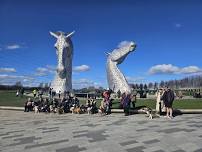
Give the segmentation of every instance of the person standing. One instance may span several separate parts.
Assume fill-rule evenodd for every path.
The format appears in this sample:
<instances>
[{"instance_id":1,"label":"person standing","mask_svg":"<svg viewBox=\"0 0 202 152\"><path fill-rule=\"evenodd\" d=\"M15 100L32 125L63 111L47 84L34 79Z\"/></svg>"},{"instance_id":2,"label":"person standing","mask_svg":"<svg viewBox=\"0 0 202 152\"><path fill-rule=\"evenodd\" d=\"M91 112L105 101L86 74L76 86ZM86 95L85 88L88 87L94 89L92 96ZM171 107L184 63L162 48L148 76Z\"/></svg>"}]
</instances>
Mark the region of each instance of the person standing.
<instances>
[{"instance_id":1,"label":"person standing","mask_svg":"<svg viewBox=\"0 0 202 152\"><path fill-rule=\"evenodd\" d=\"M124 92L121 96L119 108L122 109L123 109L123 107L124 101L126 97L126 93Z\"/></svg>"},{"instance_id":2,"label":"person standing","mask_svg":"<svg viewBox=\"0 0 202 152\"><path fill-rule=\"evenodd\" d=\"M19 90L17 90L16 93L16 97L20 96L19 95Z\"/></svg>"},{"instance_id":3,"label":"person standing","mask_svg":"<svg viewBox=\"0 0 202 152\"><path fill-rule=\"evenodd\" d=\"M60 100L61 95L61 91L60 90L58 94L59 98Z\"/></svg>"},{"instance_id":4,"label":"person standing","mask_svg":"<svg viewBox=\"0 0 202 152\"><path fill-rule=\"evenodd\" d=\"M126 93L126 95L123 101L123 105L125 116L128 116L130 113L130 107L131 99L131 95L128 93Z\"/></svg>"},{"instance_id":5,"label":"person standing","mask_svg":"<svg viewBox=\"0 0 202 152\"><path fill-rule=\"evenodd\" d=\"M131 96L131 101L133 109L135 109L135 105L137 100L137 96L136 98L137 94L136 93L132 95Z\"/></svg>"},{"instance_id":6,"label":"person standing","mask_svg":"<svg viewBox=\"0 0 202 152\"><path fill-rule=\"evenodd\" d=\"M163 90L162 89L158 89L156 93L156 112L160 114L161 116L163 105L163 101L161 99L162 93L163 95Z\"/></svg>"},{"instance_id":7,"label":"person standing","mask_svg":"<svg viewBox=\"0 0 202 152\"><path fill-rule=\"evenodd\" d=\"M20 96L23 97L24 93L24 88L22 87L20 91Z\"/></svg>"},{"instance_id":8,"label":"person standing","mask_svg":"<svg viewBox=\"0 0 202 152\"><path fill-rule=\"evenodd\" d=\"M37 92L35 88L33 91L33 95L35 99L36 97Z\"/></svg>"},{"instance_id":9,"label":"person standing","mask_svg":"<svg viewBox=\"0 0 202 152\"><path fill-rule=\"evenodd\" d=\"M175 97L174 93L170 88L166 87L165 91L161 98L162 101L163 99L166 109L166 117L172 119L173 117L173 111L172 106L174 99L174 95Z\"/></svg>"},{"instance_id":10,"label":"person standing","mask_svg":"<svg viewBox=\"0 0 202 152\"><path fill-rule=\"evenodd\" d=\"M49 91L49 97L51 100L52 96L52 88L50 86Z\"/></svg>"},{"instance_id":11,"label":"person standing","mask_svg":"<svg viewBox=\"0 0 202 152\"><path fill-rule=\"evenodd\" d=\"M105 114L107 115L111 113L111 103L110 99L111 101L110 96L111 92L109 91L105 91L103 94L104 99L103 100L105 107Z\"/></svg>"}]
</instances>

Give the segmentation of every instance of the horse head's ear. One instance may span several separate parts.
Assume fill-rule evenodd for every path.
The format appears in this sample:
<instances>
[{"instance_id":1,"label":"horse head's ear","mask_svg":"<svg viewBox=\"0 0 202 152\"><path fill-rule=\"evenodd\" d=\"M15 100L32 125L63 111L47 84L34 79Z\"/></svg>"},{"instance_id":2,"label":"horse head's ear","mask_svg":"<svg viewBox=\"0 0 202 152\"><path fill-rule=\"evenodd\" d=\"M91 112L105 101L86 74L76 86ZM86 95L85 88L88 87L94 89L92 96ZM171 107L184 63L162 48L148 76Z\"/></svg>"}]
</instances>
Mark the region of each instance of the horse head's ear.
<instances>
[{"instance_id":1,"label":"horse head's ear","mask_svg":"<svg viewBox=\"0 0 202 152\"><path fill-rule=\"evenodd\" d=\"M107 52L105 52L106 56L108 56L112 53Z\"/></svg>"},{"instance_id":2,"label":"horse head's ear","mask_svg":"<svg viewBox=\"0 0 202 152\"><path fill-rule=\"evenodd\" d=\"M59 35L56 33L50 31L49 33L54 37L57 39L58 39Z\"/></svg>"},{"instance_id":3,"label":"horse head's ear","mask_svg":"<svg viewBox=\"0 0 202 152\"><path fill-rule=\"evenodd\" d=\"M76 31L74 31L70 33L65 36L67 38L72 36L75 32Z\"/></svg>"}]
</instances>

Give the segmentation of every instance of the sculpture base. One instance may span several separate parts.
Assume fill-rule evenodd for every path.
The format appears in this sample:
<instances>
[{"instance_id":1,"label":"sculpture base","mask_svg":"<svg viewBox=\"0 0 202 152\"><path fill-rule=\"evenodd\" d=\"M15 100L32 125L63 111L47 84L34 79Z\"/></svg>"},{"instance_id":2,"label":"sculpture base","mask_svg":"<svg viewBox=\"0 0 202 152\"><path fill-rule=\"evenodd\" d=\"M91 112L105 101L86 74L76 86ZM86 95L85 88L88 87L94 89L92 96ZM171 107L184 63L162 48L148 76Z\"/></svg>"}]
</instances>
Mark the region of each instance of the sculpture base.
<instances>
[{"instance_id":1,"label":"sculpture base","mask_svg":"<svg viewBox=\"0 0 202 152\"><path fill-rule=\"evenodd\" d=\"M66 82L66 79L55 79L51 84L51 89L52 87L54 92L55 91L57 93L59 93L59 90L61 93L65 93L63 92L67 91L71 92L72 90L72 89L70 86L69 88Z\"/></svg>"}]
</instances>

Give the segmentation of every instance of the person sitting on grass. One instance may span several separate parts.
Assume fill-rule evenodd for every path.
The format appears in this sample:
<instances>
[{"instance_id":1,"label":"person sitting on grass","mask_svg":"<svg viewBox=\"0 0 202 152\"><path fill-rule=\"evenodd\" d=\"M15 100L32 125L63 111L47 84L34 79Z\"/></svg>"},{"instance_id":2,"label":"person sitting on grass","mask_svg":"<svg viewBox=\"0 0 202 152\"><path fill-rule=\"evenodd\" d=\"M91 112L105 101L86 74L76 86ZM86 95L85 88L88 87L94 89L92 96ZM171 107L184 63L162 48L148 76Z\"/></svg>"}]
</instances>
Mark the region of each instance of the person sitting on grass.
<instances>
[{"instance_id":1,"label":"person sitting on grass","mask_svg":"<svg viewBox=\"0 0 202 152\"><path fill-rule=\"evenodd\" d=\"M62 99L62 101L63 109L64 113L68 113L70 111L69 102L64 96Z\"/></svg>"},{"instance_id":2,"label":"person sitting on grass","mask_svg":"<svg viewBox=\"0 0 202 152\"><path fill-rule=\"evenodd\" d=\"M48 98L45 98L45 100L42 105L43 105L43 109L42 107L43 110L41 111L46 112L50 112L49 103L49 102Z\"/></svg>"},{"instance_id":3,"label":"person sitting on grass","mask_svg":"<svg viewBox=\"0 0 202 152\"><path fill-rule=\"evenodd\" d=\"M56 113L57 111L58 105L59 103L57 99L55 98L53 98L53 112Z\"/></svg>"},{"instance_id":4,"label":"person sitting on grass","mask_svg":"<svg viewBox=\"0 0 202 152\"><path fill-rule=\"evenodd\" d=\"M33 110L32 103L32 102L31 98L28 98L24 105L24 112L28 112Z\"/></svg>"},{"instance_id":5,"label":"person sitting on grass","mask_svg":"<svg viewBox=\"0 0 202 152\"><path fill-rule=\"evenodd\" d=\"M59 114L63 114L64 112L64 100L60 99L62 100L59 99L57 110L58 115Z\"/></svg>"},{"instance_id":6,"label":"person sitting on grass","mask_svg":"<svg viewBox=\"0 0 202 152\"><path fill-rule=\"evenodd\" d=\"M93 114L97 113L96 100L95 99L91 97L90 99L91 113Z\"/></svg>"},{"instance_id":7,"label":"person sitting on grass","mask_svg":"<svg viewBox=\"0 0 202 152\"><path fill-rule=\"evenodd\" d=\"M77 108L78 107L79 107L80 104L78 99L75 95L72 99L72 104L75 104Z\"/></svg>"},{"instance_id":8,"label":"person sitting on grass","mask_svg":"<svg viewBox=\"0 0 202 152\"><path fill-rule=\"evenodd\" d=\"M39 111L42 112L43 112L44 99L41 97L40 97L38 102L39 104Z\"/></svg>"}]
</instances>

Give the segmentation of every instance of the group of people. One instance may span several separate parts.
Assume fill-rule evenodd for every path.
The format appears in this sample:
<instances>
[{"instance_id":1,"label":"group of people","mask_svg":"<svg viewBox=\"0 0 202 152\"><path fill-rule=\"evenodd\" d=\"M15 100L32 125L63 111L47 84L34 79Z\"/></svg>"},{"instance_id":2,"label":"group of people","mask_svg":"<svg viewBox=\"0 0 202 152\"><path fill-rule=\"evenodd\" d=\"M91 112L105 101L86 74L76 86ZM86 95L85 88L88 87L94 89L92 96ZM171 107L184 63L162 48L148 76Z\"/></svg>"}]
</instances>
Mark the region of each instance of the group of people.
<instances>
[{"instance_id":1,"label":"group of people","mask_svg":"<svg viewBox=\"0 0 202 152\"><path fill-rule=\"evenodd\" d=\"M49 98L43 98L42 95L35 95L40 93L35 90L33 90L33 92L34 98L28 98L24 105L24 111L27 112L31 111L35 111L35 113L42 112L50 113L50 112L62 114L60 113L66 113L70 112L74 113L75 109L77 112L75 113L83 113L94 114L100 112L101 114L105 114L107 115L111 113L112 101L111 97L110 99L111 91L105 91L103 94L103 99L99 108L97 106L96 98L94 97L90 97L87 99L85 104L80 104L79 99L67 92L67 94L63 97L61 99L61 96L58 98L53 97L52 92L49 94Z\"/></svg>"},{"instance_id":2,"label":"group of people","mask_svg":"<svg viewBox=\"0 0 202 152\"><path fill-rule=\"evenodd\" d=\"M132 94L125 92L127 93L123 93L121 96L120 105L119 107L122 109L124 109L124 113L126 117L127 116L130 114L130 109L133 108L134 109L135 108L136 98L136 94Z\"/></svg>"},{"instance_id":3,"label":"group of people","mask_svg":"<svg viewBox=\"0 0 202 152\"><path fill-rule=\"evenodd\" d=\"M62 113L66 113L70 111L70 107L75 106L79 106L79 100L75 97L70 97L59 99L53 98L44 98L40 97L38 98L34 98L33 100L30 98L25 102L24 109L25 112L34 111L37 113L40 112L52 112L57 113L55 112L61 113L62 110Z\"/></svg>"},{"instance_id":4,"label":"group of people","mask_svg":"<svg viewBox=\"0 0 202 152\"><path fill-rule=\"evenodd\" d=\"M65 113L72 112L72 114L75 109L77 109L78 113L85 113L85 112L93 114L99 112L102 114L107 115L111 113L112 103L113 99L111 97L112 90L108 90L103 92L103 100L102 100L99 108L97 108L96 102L95 98L91 97L87 99L85 104L80 104L78 99L79 98L73 97L69 94L63 97L62 99L60 95L59 98L53 98L52 94L47 98L42 98L42 95L37 98L36 95L36 91L33 91L34 97L34 99L28 98L28 99L25 103L25 112L33 111L38 112L44 112ZM166 112L166 117L172 119L173 117L173 112L172 105L175 97L174 93L170 88L166 87L167 88L161 88L157 90L156 95L156 112L160 114L161 116L162 112ZM124 109L124 113L127 117L130 113L130 108L135 108L136 98L136 94L124 93L121 96L120 100L120 104L119 108Z\"/></svg>"},{"instance_id":5,"label":"group of people","mask_svg":"<svg viewBox=\"0 0 202 152\"><path fill-rule=\"evenodd\" d=\"M174 91L167 87L163 88L161 88L157 90L156 95L157 100L156 101L156 112L160 114L163 112L166 112L166 117L172 119L173 117L173 111L172 107L175 96Z\"/></svg>"},{"instance_id":6,"label":"group of people","mask_svg":"<svg viewBox=\"0 0 202 152\"><path fill-rule=\"evenodd\" d=\"M127 116L130 114L130 110L131 108L135 108L136 98L136 94L133 94L125 92L121 95L119 108L122 109L124 109L124 113L126 117ZM103 100L101 101L101 105L100 107L101 113L106 114L110 114L111 112L113 98L112 100L111 96L112 90L108 90L103 93Z\"/></svg>"},{"instance_id":7,"label":"group of people","mask_svg":"<svg viewBox=\"0 0 202 152\"><path fill-rule=\"evenodd\" d=\"M86 100L86 104L80 104L80 103L79 99L74 96L73 97L69 95L69 96L61 98L62 99L54 98L44 98L40 97L38 98L36 97L32 99L30 98L28 98L24 105L24 112L28 112L33 111L36 113L42 112L51 113L51 112L55 113L59 113L59 114L72 112L72 114L75 109L79 109L79 113L83 113L87 112L93 114L98 112L97 106L96 105L96 101L94 98L90 97L90 98Z\"/></svg>"}]
</instances>

